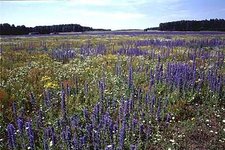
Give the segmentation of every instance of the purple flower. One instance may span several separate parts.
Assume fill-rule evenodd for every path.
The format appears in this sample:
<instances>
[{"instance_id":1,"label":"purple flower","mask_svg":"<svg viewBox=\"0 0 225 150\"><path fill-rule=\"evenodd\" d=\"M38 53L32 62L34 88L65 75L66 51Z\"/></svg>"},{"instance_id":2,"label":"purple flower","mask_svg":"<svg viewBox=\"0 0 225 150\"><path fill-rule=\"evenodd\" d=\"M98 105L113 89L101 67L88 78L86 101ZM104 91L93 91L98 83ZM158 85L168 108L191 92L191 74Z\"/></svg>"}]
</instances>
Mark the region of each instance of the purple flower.
<instances>
[{"instance_id":1,"label":"purple flower","mask_svg":"<svg viewBox=\"0 0 225 150\"><path fill-rule=\"evenodd\" d=\"M18 118L17 120L17 124L20 135L21 134L23 133L23 129L24 123L22 119Z\"/></svg>"},{"instance_id":2,"label":"purple flower","mask_svg":"<svg viewBox=\"0 0 225 150\"><path fill-rule=\"evenodd\" d=\"M25 125L27 133L27 134L29 141L29 146L31 150L34 150L35 148L34 135L31 125L31 123L30 122L26 122Z\"/></svg>"},{"instance_id":3,"label":"purple flower","mask_svg":"<svg viewBox=\"0 0 225 150\"><path fill-rule=\"evenodd\" d=\"M96 150L101 148L102 143L99 131L95 130L91 133L93 133L93 141L94 149Z\"/></svg>"},{"instance_id":4,"label":"purple flower","mask_svg":"<svg viewBox=\"0 0 225 150\"><path fill-rule=\"evenodd\" d=\"M154 111L154 107L156 99L156 98L153 94L151 101L150 112L153 113Z\"/></svg>"},{"instance_id":5,"label":"purple flower","mask_svg":"<svg viewBox=\"0 0 225 150\"><path fill-rule=\"evenodd\" d=\"M156 118L158 122L161 121L161 115L160 117L161 113L161 101L159 99L158 103L158 107L157 111Z\"/></svg>"},{"instance_id":6,"label":"purple flower","mask_svg":"<svg viewBox=\"0 0 225 150\"><path fill-rule=\"evenodd\" d=\"M44 93L44 105L47 107L51 106L50 105L50 92L47 90L45 90Z\"/></svg>"},{"instance_id":7,"label":"purple flower","mask_svg":"<svg viewBox=\"0 0 225 150\"><path fill-rule=\"evenodd\" d=\"M145 135L144 134L144 125L142 124L140 124L139 129L139 135L142 140L143 140Z\"/></svg>"},{"instance_id":8,"label":"purple flower","mask_svg":"<svg viewBox=\"0 0 225 150\"><path fill-rule=\"evenodd\" d=\"M65 93L63 89L62 88L61 95L61 109L63 117L64 118L66 118L66 102Z\"/></svg>"},{"instance_id":9,"label":"purple flower","mask_svg":"<svg viewBox=\"0 0 225 150\"><path fill-rule=\"evenodd\" d=\"M43 142L43 149L45 150L49 150L48 141L48 135L49 137L48 133L48 129L44 129Z\"/></svg>"},{"instance_id":10,"label":"purple flower","mask_svg":"<svg viewBox=\"0 0 225 150\"><path fill-rule=\"evenodd\" d=\"M133 129L131 129L134 133L136 131L137 123L138 125L138 120L134 118L132 121L132 125L131 128Z\"/></svg>"},{"instance_id":11,"label":"purple flower","mask_svg":"<svg viewBox=\"0 0 225 150\"><path fill-rule=\"evenodd\" d=\"M40 110L38 110L38 116L34 118L36 118L36 125L38 128L42 127L43 123L43 112Z\"/></svg>"},{"instance_id":12,"label":"purple flower","mask_svg":"<svg viewBox=\"0 0 225 150\"><path fill-rule=\"evenodd\" d=\"M128 88L131 89L133 85L133 69L131 63L129 67L128 81Z\"/></svg>"},{"instance_id":13,"label":"purple flower","mask_svg":"<svg viewBox=\"0 0 225 150\"><path fill-rule=\"evenodd\" d=\"M72 138L71 130L69 126L67 126L66 129L66 139L70 141Z\"/></svg>"},{"instance_id":14,"label":"purple flower","mask_svg":"<svg viewBox=\"0 0 225 150\"><path fill-rule=\"evenodd\" d=\"M123 149L124 145L125 135L125 121L124 123L123 121L122 126L119 133L119 148L122 149Z\"/></svg>"},{"instance_id":15,"label":"purple flower","mask_svg":"<svg viewBox=\"0 0 225 150\"><path fill-rule=\"evenodd\" d=\"M89 87L87 82L85 80L84 86L84 90L85 98L87 98L89 90Z\"/></svg>"},{"instance_id":16,"label":"purple flower","mask_svg":"<svg viewBox=\"0 0 225 150\"><path fill-rule=\"evenodd\" d=\"M122 108L123 110L123 117L127 117L129 114L129 102L128 101L124 101L124 104Z\"/></svg>"},{"instance_id":17,"label":"purple flower","mask_svg":"<svg viewBox=\"0 0 225 150\"><path fill-rule=\"evenodd\" d=\"M80 149L79 148L79 141L76 136L77 135L74 135L73 142L73 148L76 150Z\"/></svg>"},{"instance_id":18,"label":"purple flower","mask_svg":"<svg viewBox=\"0 0 225 150\"><path fill-rule=\"evenodd\" d=\"M82 136L81 138L80 136L80 142L83 147L85 145L87 141L87 137L86 136Z\"/></svg>"},{"instance_id":19,"label":"purple flower","mask_svg":"<svg viewBox=\"0 0 225 150\"><path fill-rule=\"evenodd\" d=\"M150 78L149 89L151 89L154 84L154 74L152 68L150 71Z\"/></svg>"},{"instance_id":20,"label":"purple flower","mask_svg":"<svg viewBox=\"0 0 225 150\"><path fill-rule=\"evenodd\" d=\"M50 127L51 139L53 147L55 144L56 146L56 136L55 132L54 127Z\"/></svg>"},{"instance_id":21,"label":"purple flower","mask_svg":"<svg viewBox=\"0 0 225 150\"><path fill-rule=\"evenodd\" d=\"M17 103L13 102L12 107L12 109L14 117L18 116L17 115L17 111L16 104Z\"/></svg>"},{"instance_id":22,"label":"purple flower","mask_svg":"<svg viewBox=\"0 0 225 150\"><path fill-rule=\"evenodd\" d=\"M149 139L152 133L152 129L151 125L148 125L146 132L147 139L148 137Z\"/></svg>"},{"instance_id":23,"label":"purple flower","mask_svg":"<svg viewBox=\"0 0 225 150\"><path fill-rule=\"evenodd\" d=\"M66 131L64 129L61 133L61 137L64 143L65 141L66 143Z\"/></svg>"},{"instance_id":24,"label":"purple flower","mask_svg":"<svg viewBox=\"0 0 225 150\"><path fill-rule=\"evenodd\" d=\"M145 105L146 109L148 109L149 101L149 94L147 93L145 97Z\"/></svg>"},{"instance_id":25,"label":"purple flower","mask_svg":"<svg viewBox=\"0 0 225 150\"><path fill-rule=\"evenodd\" d=\"M109 130L110 142L113 143L113 138L114 128L114 124L112 120L109 125Z\"/></svg>"},{"instance_id":26,"label":"purple flower","mask_svg":"<svg viewBox=\"0 0 225 150\"><path fill-rule=\"evenodd\" d=\"M71 92L71 90L67 82L66 87L66 95L69 96Z\"/></svg>"},{"instance_id":27,"label":"purple flower","mask_svg":"<svg viewBox=\"0 0 225 150\"><path fill-rule=\"evenodd\" d=\"M104 81L99 81L99 89L100 101L103 101L104 99L104 92L105 88Z\"/></svg>"},{"instance_id":28,"label":"purple flower","mask_svg":"<svg viewBox=\"0 0 225 150\"><path fill-rule=\"evenodd\" d=\"M30 101L32 105L33 106L34 106L36 101L33 93L31 91L30 96Z\"/></svg>"},{"instance_id":29,"label":"purple flower","mask_svg":"<svg viewBox=\"0 0 225 150\"><path fill-rule=\"evenodd\" d=\"M87 137L90 139L92 136L93 128L92 124L88 124L87 126L86 124Z\"/></svg>"},{"instance_id":30,"label":"purple flower","mask_svg":"<svg viewBox=\"0 0 225 150\"><path fill-rule=\"evenodd\" d=\"M79 124L79 117L77 115L73 115L75 116L72 116L70 120L71 120L70 123L71 121L71 126L72 128L76 128Z\"/></svg>"},{"instance_id":31,"label":"purple flower","mask_svg":"<svg viewBox=\"0 0 225 150\"><path fill-rule=\"evenodd\" d=\"M137 150L137 149L136 145L131 144L130 146L130 150Z\"/></svg>"},{"instance_id":32,"label":"purple flower","mask_svg":"<svg viewBox=\"0 0 225 150\"><path fill-rule=\"evenodd\" d=\"M83 111L83 115L85 120L88 121L89 117L89 116L88 112L86 108L84 108Z\"/></svg>"},{"instance_id":33,"label":"purple flower","mask_svg":"<svg viewBox=\"0 0 225 150\"><path fill-rule=\"evenodd\" d=\"M166 116L166 124L168 125L170 121L171 117L171 114L169 112Z\"/></svg>"},{"instance_id":34,"label":"purple flower","mask_svg":"<svg viewBox=\"0 0 225 150\"><path fill-rule=\"evenodd\" d=\"M64 136L66 137L64 137L67 144L67 148L70 149L70 148L72 144L71 145L72 135L71 130L69 126L66 126L66 131L64 132Z\"/></svg>"},{"instance_id":35,"label":"purple flower","mask_svg":"<svg viewBox=\"0 0 225 150\"><path fill-rule=\"evenodd\" d=\"M92 122L93 124L97 123L98 124L100 119L99 115L100 117L100 105L101 104L97 103L94 108L92 118Z\"/></svg>"},{"instance_id":36,"label":"purple flower","mask_svg":"<svg viewBox=\"0 0 225 150\"><path fill-rule=\"evenodd\" d=\"M11 149L16 149L16 142L15 131L15 127L11 124L10 123L7 127L8 136L8 140L9 146Z\"/></svg>"}]
</instances>

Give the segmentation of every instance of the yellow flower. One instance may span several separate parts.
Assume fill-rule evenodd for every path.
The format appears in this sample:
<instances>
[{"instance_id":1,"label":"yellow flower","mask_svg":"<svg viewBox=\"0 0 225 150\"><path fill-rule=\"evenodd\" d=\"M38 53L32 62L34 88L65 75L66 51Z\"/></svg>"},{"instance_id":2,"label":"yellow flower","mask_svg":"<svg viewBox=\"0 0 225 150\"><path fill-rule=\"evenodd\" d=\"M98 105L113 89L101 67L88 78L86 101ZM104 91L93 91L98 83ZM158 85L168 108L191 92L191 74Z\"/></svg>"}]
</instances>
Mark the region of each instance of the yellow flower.
<instances>
[{"instance_id":1,"label":"yellow flower","mask_svg":"<svg viewBox=\"0 0 225 150\"><path fill-rule=\"evenodd\" d=\"M52 81L48 82L44 85L44 88L52 88L53 89L58 88L58 85L54 82L50 82Z\"/></svg>"},{"instance_id":2,"label":"yellow flower","mask_svg":"<svg viewBox=\"0 0 225 150\"><path fill-rule=\"evenodd\" d=\"M117 56L116 55L108 54L107 58L110 60L117 60Z\"/></svg>"},{"instance_id":3,"label":"yellow flower","mask_svg":"<svg viewBox=\"0 0 225 150\"><path fill-rule=\"evenodd\" d=\"M42 77L41 81L46 81L51 80L51 77L47 76L43 76L45 77Z\"/></svg>"}]
</instances>

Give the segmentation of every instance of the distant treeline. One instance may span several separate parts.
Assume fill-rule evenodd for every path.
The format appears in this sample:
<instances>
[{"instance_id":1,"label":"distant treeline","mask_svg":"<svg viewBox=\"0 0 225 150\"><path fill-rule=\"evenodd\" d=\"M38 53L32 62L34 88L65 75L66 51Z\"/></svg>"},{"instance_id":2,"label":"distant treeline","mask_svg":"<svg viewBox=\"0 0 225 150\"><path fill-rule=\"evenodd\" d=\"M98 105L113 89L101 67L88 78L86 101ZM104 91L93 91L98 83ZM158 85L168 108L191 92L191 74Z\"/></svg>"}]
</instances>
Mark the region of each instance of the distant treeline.
<instances>
[{"instance_id":1,"label":"distant treeline","mask_svg":"<svg viewBox=\"0 0 225 150\"><path fill-rule=\"evenodd\" d=\"M17 35L30 34L28 33L35 34L48 34L53 33L55 34L61 32L77 32L94 31L108 31L110 30L100 29L94 29L90 27L88 27L82 26L78 24L65 24L59 25L45 26L41 26L29 27L23 26L25 25L19 26L11 25L7 23L3 23L5 24L0 24L0 35Z\"/></svg>"},{"instance_id":2,"label":"distant treeline","mask_svg":"<svg viewBox=\"0 0 225 150\"><path fill-rule=\"evenodd\" d=\"M159 27L149 28L145 29L145 31L149 30L153 30L170 31L225 31L225 20L223 19L212 19L208 20L195 21L197 20L188 21L184 20L180 21L176 21L172 22L160 23Z\"/></svg>"}]
</instances>

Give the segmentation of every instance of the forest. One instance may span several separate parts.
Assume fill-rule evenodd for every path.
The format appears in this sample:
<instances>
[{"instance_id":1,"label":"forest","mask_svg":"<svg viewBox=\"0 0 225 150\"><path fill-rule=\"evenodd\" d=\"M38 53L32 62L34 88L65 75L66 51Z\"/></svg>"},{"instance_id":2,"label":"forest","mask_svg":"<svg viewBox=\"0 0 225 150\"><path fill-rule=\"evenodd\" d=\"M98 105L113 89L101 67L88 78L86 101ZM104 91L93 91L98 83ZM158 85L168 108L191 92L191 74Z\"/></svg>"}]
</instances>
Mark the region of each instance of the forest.
<instances>
[{"instance_id":1,"label":"forest","mask_svg":"<svg viewBox=\"0 0 225 150\"><path fill-rule=\"evenodd\" d=\"M145 29L145 31L150 30L170 31L225 31L225 20L223 19L212 19L208 20L204 20L198 21L194 20L188 21L190 20L173 21L173 22L160 23L158 27L149 28Z\"/></svg>"},{"instance_id":2,"label":"forest","mask_svg":"<svg viewBox=\"0 0 225 150\"><path fill-rule=\"evenodd\" d=\"M0 24L0 35L22 35L31 33L40 34L45 34L56 33L54 34L61 32L77 32L94 31L104 31L104 29L94 29L91 27L82 26L78 24L67 24L57 25L47 26L43 26L27 27L23 25L21 26L16 26L13 24L11 25L7 23L3 23L5 24Z\"/></svg>"}]
</instances>

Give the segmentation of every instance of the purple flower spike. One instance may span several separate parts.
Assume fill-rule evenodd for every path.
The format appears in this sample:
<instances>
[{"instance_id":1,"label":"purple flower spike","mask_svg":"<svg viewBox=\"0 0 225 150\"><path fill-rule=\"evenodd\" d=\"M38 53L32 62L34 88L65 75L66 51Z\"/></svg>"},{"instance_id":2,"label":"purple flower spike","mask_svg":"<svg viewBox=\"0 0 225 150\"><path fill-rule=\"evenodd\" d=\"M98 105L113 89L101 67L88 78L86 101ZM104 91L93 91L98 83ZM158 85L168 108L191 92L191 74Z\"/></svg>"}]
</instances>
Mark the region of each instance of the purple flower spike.
<instances>
[{"instance_id":1,"label":"purple flower spike","mask_svg":"<svg viewBox=\"0 0 225 150\"><path fill-rule=\"evenodd\" d=\"M18 116L17 115L17 111L16 104L17 103L13 102L12 107L12 109L14 117Z\"/></svg>"},{"instance_id":2,"label":"purple flower spike","mask_svg":"<svg viewBox=\"0 0 225 150\"><path fill-rule=\"evenodd\" d=\"M45 90L44 93L44 105L47 107L51 106L50 105L50 92L47 90Z\"/></svg>"},{"instance_id":3,"label":"purple flower spike","mask_svg":"<svg viewBox=\"0 0 225 150\"><path fill-rule=\"evenodd\" d=\"M130 65L129 69L128 80L128 85L129 89L131 89L133 85L133 69L131 65Z\"/></svg>"},{"instance_id":4,"label":"purple flower spike","mask_svg":"<svg viewBox=\"0 0 225 150\"><path fill-rule=\"evenodd\" d=\"M171 117L170 113L168 113L166 117L166 124L168 125L170 121Z\"/></svg>"},{"instance_id":5,"label":"purple flower spike","mask_svg":"<svg viewBox=\"0 0 225 150\"><path fill-rule=\"evenodd\" d=\"M48 135L49 137L48 133L48 129L45 129L44 131L43 142L43 146L44 150L49 150L48 141Z\"/></svg>"},{"instance_id":6,"label":"purple flower spike","mask_svg":"<svg viewBox=\"0 0 225 150\"><path fill-rule=\"evenodd\" d=\"M22 119L18 118L17 120L17 124L20 135L21 134L23 133L23 129L24 123Z\"/></svg>"},{"instance_id":7,"label":"purple flower spike","mask_svg":"<svg viewBox=\"0 0 225 150\"><path fill-rule=\"evenodd\" d=\"M131 144L130 146L130 150L137 150L137 149L136 145Z\"/></svg>"},{"instance_id":8,"label":"purple flower spike","mask_svg":"<svg viewBox=\"0 0 225 150\"><path fill-rule=\"evenodd\" d=\"M63 117L64 118L66 118L66 105L65 98L66 100L65 96L65 93L63 89L62 88L61 95L61 109Z\"/></svg>"},{"instance_id":9,"label":"purple flower spike","mask_svg":"<svg viewBox=\"0 0 225 150\"><path fill-rule=\"evenodd\" d=\"M8 141L10 149L16 149L16 142L15 131L15 127L11 124L10 123L7 127L8 137Z\"/></svg>"},{"instance_id":10,"label":"purple flower spike","mask_svg":"<svg viewBox=\"0 0 225 150\"><path fill-rule=\"evenodd\" d=\"M26 122L25 125L27 133L27 134L29 141L29 146L31 150L34 150L35 148L34 135L33 131L32 130L31 123L30 122Z\"/></svg>"},{"instance_id":11,"label":"purple flower spike","mask_svg":"<svg viewBox=\"0 0 225 150\"><path fill-rule=\"evenodd\" d=\"M31 93L30 96L30 101L32 105L33 106L34 106L36 101L33 93Z\"/></svg>"},{"instance_id":12,"label":"purple flower spike","mask_svg":"<svg viewBox=\"0 0 225 150\"><path fill-rule=\"evenodd\" d=\"M125 121L124 123L123 121L122 126L120 130L119 137L119 148L122 149L123 149L124 145L125 135Z\"/></svg>"}]
</instances>

